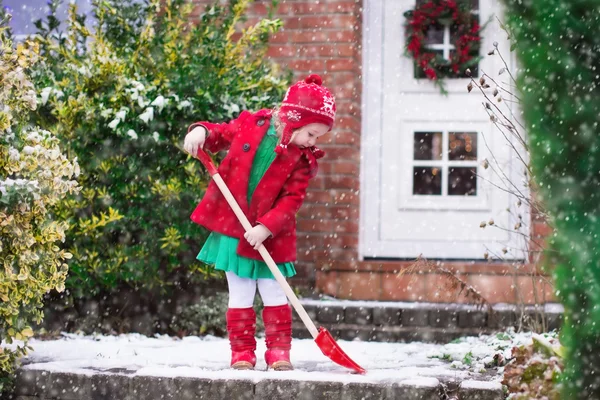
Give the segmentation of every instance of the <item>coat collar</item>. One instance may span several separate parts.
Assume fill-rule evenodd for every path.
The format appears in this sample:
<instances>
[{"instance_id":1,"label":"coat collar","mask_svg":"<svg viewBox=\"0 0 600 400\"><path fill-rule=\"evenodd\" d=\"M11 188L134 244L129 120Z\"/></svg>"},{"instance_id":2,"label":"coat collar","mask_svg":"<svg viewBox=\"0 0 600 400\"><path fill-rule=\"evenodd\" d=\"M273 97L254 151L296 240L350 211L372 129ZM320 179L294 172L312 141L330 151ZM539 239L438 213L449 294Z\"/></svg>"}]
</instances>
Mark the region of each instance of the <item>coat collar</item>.
<instances>
[{"instance_id":1,"label":"coat collar","mask_svg":"<svg viewBox=\"0 0 600 400\"><path fill-rule=\"evenodd\" d=\"M254 112L254 117L255 115L256 119L266 119L264 118L270 119L274 112L274 110L270 109L262 109L255 113Z\"/></svg>"}]
</instances>

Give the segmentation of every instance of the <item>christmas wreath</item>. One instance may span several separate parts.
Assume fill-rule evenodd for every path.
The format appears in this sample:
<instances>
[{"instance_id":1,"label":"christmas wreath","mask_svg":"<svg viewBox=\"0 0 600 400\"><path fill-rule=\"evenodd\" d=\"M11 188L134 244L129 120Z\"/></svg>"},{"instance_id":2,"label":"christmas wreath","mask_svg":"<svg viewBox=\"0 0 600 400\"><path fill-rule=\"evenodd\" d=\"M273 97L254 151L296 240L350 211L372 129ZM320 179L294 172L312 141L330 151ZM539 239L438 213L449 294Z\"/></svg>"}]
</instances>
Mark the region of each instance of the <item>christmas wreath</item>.
<instances>
[{"instance_id":1,"label":"christmas wreath","mask_svg":"<svg viewBox=\"0 0 600 400\"><path fill-rule=\"evenodd\" d=\"M425 77L434 81L444 94L446 92L441 78L450 78L465 77L465 70L469 68L474 69L481 58L479 52L481 38L480 33L481 29L477 17L471 13L470 5L463 2L459 5L455 0L429 0L418 3L414 9L406 12L406 52L415 62L415 77ZM440 53L426 47L425 42L430 29L443 30L445 26L449 26L450 32L450 41L454 48L450 53L449 59L444 58Z\"/></svg>"}]
</instances>

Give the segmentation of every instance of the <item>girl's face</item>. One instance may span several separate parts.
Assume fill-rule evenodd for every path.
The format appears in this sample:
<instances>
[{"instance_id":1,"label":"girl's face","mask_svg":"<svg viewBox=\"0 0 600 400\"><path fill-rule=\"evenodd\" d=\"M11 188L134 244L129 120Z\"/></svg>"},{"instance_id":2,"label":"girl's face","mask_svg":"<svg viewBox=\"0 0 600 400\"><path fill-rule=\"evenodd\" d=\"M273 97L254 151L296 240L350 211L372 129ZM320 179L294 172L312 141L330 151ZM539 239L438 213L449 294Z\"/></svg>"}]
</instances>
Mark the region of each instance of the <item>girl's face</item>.
<instances>
[{"instance_id":1,"label":"girl's face","mask_svg":"<svg viewBox=\"0 0 600 400\"><path fill-rule=\"evenodd\" d=\"M322 136L329 131L329 127L327 125L320 123L311 123L300 128L295 131L291 143L301 148L305 148L314 146L318 138Z\"/></svg>"}]
</instances>

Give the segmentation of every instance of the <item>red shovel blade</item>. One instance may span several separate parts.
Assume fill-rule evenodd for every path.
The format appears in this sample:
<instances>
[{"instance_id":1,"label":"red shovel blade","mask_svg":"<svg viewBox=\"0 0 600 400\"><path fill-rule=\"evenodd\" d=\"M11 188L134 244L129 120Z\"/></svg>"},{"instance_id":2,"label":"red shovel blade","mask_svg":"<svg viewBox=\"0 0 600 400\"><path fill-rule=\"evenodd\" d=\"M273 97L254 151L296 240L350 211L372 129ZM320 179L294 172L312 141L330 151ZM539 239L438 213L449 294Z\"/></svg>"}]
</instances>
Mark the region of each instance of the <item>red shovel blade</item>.
<instances>
[{"instance_id":1,"label":"red shovel blade","mask_svg":"<svg viewBox=\"0 0 600 400\"><path fill-rule=\"evenodd\" d=\"M320 327L319 329L319 333L314 340L325 356L329 358L336 363L344 367L355 370L357 372L363 374L367 371L361 367L356 363L341 349L327 329Z\"/></svg>"}]
</instances>

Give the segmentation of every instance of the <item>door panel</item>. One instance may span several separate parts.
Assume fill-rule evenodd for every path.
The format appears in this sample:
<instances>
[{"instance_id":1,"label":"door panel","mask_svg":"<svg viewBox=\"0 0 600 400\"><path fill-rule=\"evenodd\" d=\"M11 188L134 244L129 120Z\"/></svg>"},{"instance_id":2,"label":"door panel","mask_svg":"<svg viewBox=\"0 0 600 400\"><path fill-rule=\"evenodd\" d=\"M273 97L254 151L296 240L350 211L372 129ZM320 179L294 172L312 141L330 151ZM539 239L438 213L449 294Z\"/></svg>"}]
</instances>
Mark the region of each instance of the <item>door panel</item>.
<instances>
[{"instance_id":1,"label":"door panel","mask_svg":"<svg viewBox=\"0 0 600 400\"><path fill-rule=\"evenodd\" d=\"M404 55L404 12L414 7L414 0L376 0L366 2L365 14L363 112L361 255L365 257L412 258L422 255L429 258L482 259L486 252L500 252L506 247L516 248L523 245L521 237L496 227L480 228L481 222L493 219L496 225L504 227L514 226L516 217L507 211L512 196L500 188L505 178L517 181L514 155L507 141L494 127L483 107L481 93L467 93L468 79L445 79L448 96L441 95L439 89L426 79L415 79L412 60ZM487 53L495 40L504 55L508 56L507 43L493 18L483 32L482 53ZM498 12L496 1L480 0L478 6L480 21L486 21ZM479 70L494 76L501 67L499 57L486 57L479 63ZM484 160L493 158L502 168L484 168Z\"/></svg>"}]
</instances>

